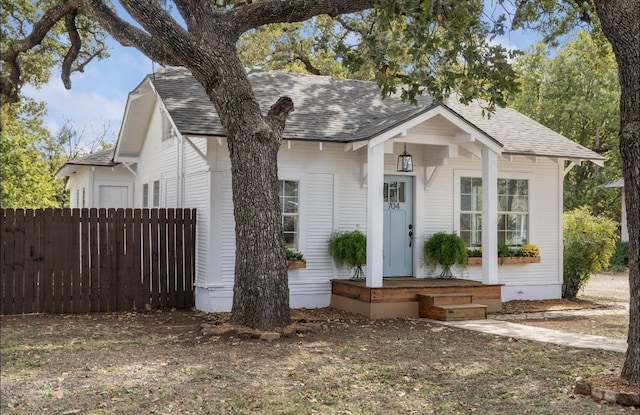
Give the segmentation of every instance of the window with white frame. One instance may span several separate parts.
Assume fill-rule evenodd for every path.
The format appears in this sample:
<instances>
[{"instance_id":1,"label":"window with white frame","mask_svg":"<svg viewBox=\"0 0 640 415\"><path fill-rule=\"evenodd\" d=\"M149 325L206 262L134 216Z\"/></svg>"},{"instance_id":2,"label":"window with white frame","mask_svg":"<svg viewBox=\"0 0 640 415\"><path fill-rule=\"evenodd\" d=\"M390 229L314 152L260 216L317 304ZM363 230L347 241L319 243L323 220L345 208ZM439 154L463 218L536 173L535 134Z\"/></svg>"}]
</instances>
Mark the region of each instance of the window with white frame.
<instances>
[{"instance_id":1,"label":"window with white frame","mask_svg":"<svg viewBox=\"0 0 640 415\"><path fill-rule=\"evenodd\" d=\"M529 233L529 182L525 179L498 179L498 244L504 244L510 246L518 246L528 243ZM468 247L480 247L482 242L482 179L474 177L460 177L460 235Z\"/></svg>"},{"instance_id":2,"label":"window with white frame","mask_svg":"<svg viewBox=\"0 0 640 415\"><path fill-rule=\"evenodd\" d=\"M149 204L148 202L149 200L149 185L150 184L146 183L144 185L143 183L142 194L142 207L144 208L148 208Z\"/></svg>"},{"instance_id":3,"label":"window with white frame","mask_svg":"<svg viewBox=\"0 0 640 415\"><path fill-rule=\"evenodd\" d=\"M279 180L279 195L280 201L282 222L284 234L285 247L293 249L297 249L298 244L299 224L299 182L290 180Z\"/></svg>"},{"instance_id":4,"label":"window with white frame","mask_svg":"<svg viewBox=\"0 0 640 415\"><path fill-rule=\"evenodd\" d=\"M174 130L168 113L164 110L161 110L162 118L162 142L167 141L173 138L174 134Z\"/></svg>"},{"instance_id":5,"label":"window with white frame","mask_svg":"<svg viewBox=\"0 0 640 415\"><path fill-rule=\"evenodd\" d=\"M157 180L153 182L153 207L159 207L160 205L160 182L161 181Z\"/></svg>"}]
</instances>

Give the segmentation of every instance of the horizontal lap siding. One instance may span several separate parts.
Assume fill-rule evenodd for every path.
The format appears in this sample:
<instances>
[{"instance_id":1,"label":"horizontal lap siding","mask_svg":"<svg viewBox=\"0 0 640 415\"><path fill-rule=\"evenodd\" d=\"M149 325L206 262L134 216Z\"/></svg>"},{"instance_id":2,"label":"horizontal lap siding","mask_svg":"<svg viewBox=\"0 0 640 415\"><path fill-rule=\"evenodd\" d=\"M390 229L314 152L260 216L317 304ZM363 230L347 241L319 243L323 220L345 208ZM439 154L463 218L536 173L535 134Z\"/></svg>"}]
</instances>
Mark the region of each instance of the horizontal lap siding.
<instances>
[{"instance_id":1,"label":"horizontal lap siding","mask_svg":"<svg viewBox=\"0 0 640 415\"><path fill-rule=\"evenodd\" d=\"M232 188L231 181L231 172L225 172L221 174L221 193L219 196L222 200L220 205L221 213L220 211L221 219L219 229L215 230L220 233L220 254L221 262L220 266L221 278L224 284L233 285L234 279L235 257L235 222L233 214Z\"/></svg>"},{"instance_id":2,"label":"horizontal lap siding","mask_svg":"<svg viewBox=\"0 0 640 415\"><path fill-rule=\"evenodd\" d=\"M209 223L208 203L209 199L208 173L204 172L200 172L185 176L185 197L184 204L189 208L197 208L196 245L195 249L196 261L196 284L203 283L206 279L207 260L209 253L209 247L207 246Z\"/></svg>"},{"instance_id":3,"label":"horizontal lap siding","mask_svg":"<svg viewBox=\"0 0 640 415\"><path fill-rule=\"evenodd\" d=\"M315 282L326 282L333 274L333 268L332 263L327 253L327 242L333 229L334 217L333 209L334 205L334 175L329 173L307 173L306 178L306 190L302 195L307 201L306 207L304 211L306 227L306 241L303 249L308 268L290 272L290 286L293 293L303 290L303 285ZM308 202L311 197L315 203Z\"/></svg>"}]
</instances>

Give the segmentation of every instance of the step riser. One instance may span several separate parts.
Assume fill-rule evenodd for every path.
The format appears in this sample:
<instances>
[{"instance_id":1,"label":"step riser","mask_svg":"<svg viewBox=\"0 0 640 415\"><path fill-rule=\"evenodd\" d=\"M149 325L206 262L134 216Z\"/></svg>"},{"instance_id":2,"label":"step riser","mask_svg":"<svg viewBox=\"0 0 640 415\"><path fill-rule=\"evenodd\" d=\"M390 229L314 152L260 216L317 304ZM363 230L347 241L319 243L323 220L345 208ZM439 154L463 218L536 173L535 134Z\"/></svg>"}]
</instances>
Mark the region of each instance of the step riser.
<instances>
[{"instance_id":1,"label":"step riser","mask_svg":"<svg viewBox=\"0 0 640 415\"><path fill-rule=\"evenodd\" d=\"M443 321L475 320L478 319L486 319L486 307L446 310L438 307L431 307L426 314L426 317L436 320Z\"/></svg>"}]
</instances>

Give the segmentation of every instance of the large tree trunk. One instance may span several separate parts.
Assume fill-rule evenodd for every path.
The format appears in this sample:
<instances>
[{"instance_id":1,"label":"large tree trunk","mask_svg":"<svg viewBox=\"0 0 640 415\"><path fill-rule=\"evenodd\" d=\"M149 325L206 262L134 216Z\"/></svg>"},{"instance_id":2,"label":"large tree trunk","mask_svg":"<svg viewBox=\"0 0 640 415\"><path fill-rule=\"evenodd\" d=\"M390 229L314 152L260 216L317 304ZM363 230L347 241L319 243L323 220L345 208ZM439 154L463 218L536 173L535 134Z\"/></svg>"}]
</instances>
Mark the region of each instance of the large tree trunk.
<instances>
[{"instance_id":1,"label":"large tree trunk","mask_svg":"<svg viewBox=\"0 0 640 415\"><path fill-rule=\"evenodd\" d=\"M640 0L596 0L597 10L603 31L612 45L617 61L621 91L620 104L620 149L624 171L626 208L628 215L629 247L630 313L628 339L628 347L621 376L632 383L640 383L640 46Z\"/></svg>"},{"instance_id":2,"label":"large tree trunk","mask_svg":"<svg viewBox=\"0 0 640 415\"><path fill-rule=\"evenodd\" d=\"M226 130L231 163L236 242L235 278L232 317L234 323L264 330L289 325L290 319L288 280L278 190L277 156L280 145L286 117L293 109L290 98L280 99L265 117L261 112L242 64L235 54L235 49L230 45L224 61L216 62L217 66L203 64L189 65L194 75L203 86L215 106ZM213 82L213 72L219 77Z\"/></svg>"}]
</instances>

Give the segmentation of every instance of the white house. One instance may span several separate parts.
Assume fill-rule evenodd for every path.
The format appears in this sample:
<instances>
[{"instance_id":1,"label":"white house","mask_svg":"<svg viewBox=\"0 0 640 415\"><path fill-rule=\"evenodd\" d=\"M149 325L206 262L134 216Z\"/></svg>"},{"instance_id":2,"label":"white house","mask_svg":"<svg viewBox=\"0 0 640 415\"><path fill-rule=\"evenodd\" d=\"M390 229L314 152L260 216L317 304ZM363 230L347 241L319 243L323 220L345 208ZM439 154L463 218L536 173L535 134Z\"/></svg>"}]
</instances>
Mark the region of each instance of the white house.
<instances>
[{"instance_id":1,"label":"white house","mask_svg":"<svg viewBox=\"0 0 640 415\"><path fill-rule=\"evenodd\" d=\"M286 243L304 253L307 268L288 271L292 307L319 307L329 305L332 279L350 277L349 271L336 268L327 252L327 241L332 231L358 229L368 234L366 285L379 288L384 277L426 277L422 259L423 240L438 231L458 232L469 246L483 246L484 265L468 267L466 278L502 286L502 300L560 298L562 281L562 240L563 178L573 165L587 160L602 165L602 157L511 109L499 109L489 118L483 116L479 105L462 106L453 97L440 104L424 96L416 107L393 96L383 100L375 83L278 72L250 71L249 76L262 107L267 108L285 93L293 99L296 108L287 121L279 157L282 213ZM235 249L230 163L224 130L201 86L183 69L170 68L147 77L130 93L113 158L91 162L90 158L65 165L59 176L68 176L73 207L113 205L135 207L189 207L198 209L195 294L197 308L206 311L229 311L232 303ZM541 261L535 264L499 266L496 260L498 243L514 244L535 243L541 250ZM398 156L405 151L412 156L413 171L397 172Z\"/></svg>"}]
</instances>

